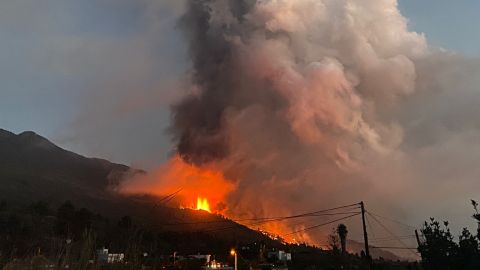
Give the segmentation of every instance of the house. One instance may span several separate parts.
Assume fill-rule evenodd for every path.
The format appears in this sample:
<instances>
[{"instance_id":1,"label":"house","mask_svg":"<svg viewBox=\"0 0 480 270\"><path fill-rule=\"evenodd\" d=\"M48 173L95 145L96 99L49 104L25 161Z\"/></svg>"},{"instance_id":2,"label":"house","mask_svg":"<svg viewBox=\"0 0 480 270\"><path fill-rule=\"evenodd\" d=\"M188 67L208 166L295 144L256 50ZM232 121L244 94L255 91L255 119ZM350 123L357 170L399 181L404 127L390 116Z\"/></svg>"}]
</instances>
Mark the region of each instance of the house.
<instances>
[{"instance_id":1,"label":"house","mask_svg":"<svg viewBox=\"0 0 480 270\"><path fill-rule=\"evenodd\" d=\"M201 268L204 270L233 270L233 267L223 264L220 263L214 260L212 260L205 266Z\"/></svg>"},{"instance_id":2,"label":"house","mask_svg":"<svg viewBox=\"0 0 480 270\"><path fill-rule=\"evenodd\" d=\"M100 263L106 264L117 263L121 263L124 261L125 257L124 253L109 253L109 250L105 248L103 248L98 250L97 251L97 258Z\"/></svg>"},{"instance_id":3,"label":"house","mask_svg":"<svg viewBox=\"0 0 480 270\"><path fill-rule=\"evenodd\" d=\"M278 262L284 262L291 261L291 254L281 250L276 250L278 251L272 251L268 252L268 256L269 261Z\"/></svg>"},{"instance_id":4,"label":"house","mask_svg":"<svg viewBox=\"0 0 480 270\"><path fill-rule=\"evenodd\" d=\"M210 263L212 255L208 254L204 255L202 254L198 254L196 255L189 255L188 257L192 259L203 260L206 264Z\"/></svg>"}]
</instances>

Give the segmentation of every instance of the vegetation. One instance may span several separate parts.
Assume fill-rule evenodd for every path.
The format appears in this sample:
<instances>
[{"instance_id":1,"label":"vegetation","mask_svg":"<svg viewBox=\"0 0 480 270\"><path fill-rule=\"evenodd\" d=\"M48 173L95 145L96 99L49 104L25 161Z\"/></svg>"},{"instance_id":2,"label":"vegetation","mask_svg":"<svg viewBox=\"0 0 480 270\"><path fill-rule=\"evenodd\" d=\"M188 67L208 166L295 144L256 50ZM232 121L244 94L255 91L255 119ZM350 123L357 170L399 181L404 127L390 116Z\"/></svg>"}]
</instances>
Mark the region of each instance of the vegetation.
<instances>
[{"instance_id":1,"label":"vegetation","mask_svg":"<svg viewBox=\"0 0 480 270\"><path fill-rule=\"evenodd\" d=\"M31 265L35 263L63 268L68 265L73 266L77 269L86 269L94 266L90 261L96 257L95 250L106 247L115 253L125 253L129 267L149 265L165 266L170 263L169 256L175 252L179 254L218 253L228 253L233 244L208 234L202 233L187 233L153 230L149 230L126 215L116 222L91 212L84 208L77 209L72 203L67 201L54 211L44 202L37 202L27 206L12 205L5 202L0 203L0 257L0 269L23 269L22 264Z\"/></svg>"},{"instance_id":2,"label":"vegetation","mask_svg":"<svg viewBox=\"0 0 480 270\"><path fill-rule=\"evenodd\" d=\"M267 250L279 248L292 253L292 261L288 265L289 269L369 269L364 254L349 254L346 249L348 230L342 223L333 229L329 238L330 250L324 250L306 245L288 245L260 242L250 243L237 240L233 242L212 234L192 231L186 232L163 231L157 228L151 228L129 216L125 216L115 221L94 213L84 208L78 208L68 201L53 209L47 202L39 201L26 205L11 204L5 201L0 201L0 269L33 269L37 266L43 269L63 269L67 266L71 269L138 269L145 268L156 269L169 266L178 269L198 269L203 264L197 260L182 260L173 265L172 254L216 254L218 261L229 262L232 258L227 255L231 247L242 247L239 251L241 258L239 264L241 269L249 269L251 265L269 265L270 261L263 259ZM440 222L432 218L421 229L421 237L418 250L423 258L419 266L415 263L393 262L380 259L375 261L375 269L469 270L480 269L480 237L478 233L474 234L464 227L457 239L452 233L447 222ZM107 246L113 253L125 253L125 263L102 265L96 259L96 250ZM477 202L471 201L475 210L473 217L478 222Z\"/></svg>"},{"instance_id":3,"label":"vegetation","mask_svg":"<svg viewBox=\"0 0 480 270\"><path fill-rule=\"evenodd\" d=\"M0 269L82 269L159 269L165 267L177 269L199 269L203 262L190 259L178 260L173 265L173 253L180 257L190 254L215 254L217 260L231 264L233 259L228 253L231 247L236 247L239 252L239 269L248 269L253 266L264 268L274 262L266 259L268 250L279 249L292 253L293 260L287 264L289 269L368 269L364 255L340 253L343 240L346 244L347 228L340 225L332 231L335 241L332 250L324 250L304 244L300 245L284 245L277 242L276 246L269 242L250 242L239 239L232 241L217 237L214 233L163 231L157 228L150 228L138 220L127 215L115 221L94 213L84 208L78 208L68 201L54 209L47 203L40 201L27 205L10 204L4 201L0 203ZM125 263L102 265L96 258L96 250L105 247L114 253L125 253ZM408 263L377 261L378 269L407 269Z\"/></svg>"},{"instance_id":4,"label":"vegetation","mask_svg":"<svg viewBox=\"0 0 480 270\"><path fill-rule=\"evenodd\" d=\"M337 232L340 239L341 247L342 254L345 254L347 252L346 247L346 240L348 232L346 225L342 224L339 224L337 228Z\"/></svg>"},{"instance_id":5,"label":"vegetation","mask_svg":"<svg viewBox=\"0 0 480 270\"><path fill-rule=\"evenodd\" d=\"M471 233L467 228L464 228L458 238L458 242L455 242L454 237L451 232L447 221L442 223L431 217L430 222L426 222L421 230L424 239L420 244L418 250L421 254L422 258L422 265L425 270L473 270L480 269L480 263L479 236L478 231L476 236ZM476 212L473 216L478 222L480 217L477 210L477 203L472 200L472 203Z\"/></svg>"}]
</instances>

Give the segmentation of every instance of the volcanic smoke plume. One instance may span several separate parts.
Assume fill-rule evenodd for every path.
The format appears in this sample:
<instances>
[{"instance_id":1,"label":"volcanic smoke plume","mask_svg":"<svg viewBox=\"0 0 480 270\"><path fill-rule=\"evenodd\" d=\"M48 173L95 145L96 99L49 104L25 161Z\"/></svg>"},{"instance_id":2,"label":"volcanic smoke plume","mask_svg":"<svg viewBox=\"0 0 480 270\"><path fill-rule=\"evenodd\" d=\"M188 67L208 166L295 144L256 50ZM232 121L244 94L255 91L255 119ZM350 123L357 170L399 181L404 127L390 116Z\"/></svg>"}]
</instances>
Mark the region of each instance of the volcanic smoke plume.
<instances>
[{"instance_id":1,"label":"volcanic smoke plume","mask_svg":"<svg viewBox=\"0 0 480 270\"><path fill-rule=\"evenodd\" d=\"M385 201L386 194L377 193L382 186L388 185L399 190L396 173L403 169L401 165L405 155L402 145L404 140L404 127L396 116L399 109L419 87L419 69L428 70L434 63L428 59L439 57L428 48L424 36L407 30L407 21L399 12L396 0L191 0L186 3L186 11L179 23L189 43L192 62L190 92L172 108L173 121L170 130L176 145L176 155L170 162L146 179L129 180L123 188L129 192L151 192L161 195L183 187L185 196L193 196L187 204L201 196L218 195L213 203L227 215L232 217L271 216L302 212L365 200L372 202ZM179 166L217 171L221 174L214 181L195 173L186 176L179 172ZM199 191L192 186L205 185L209 191Z\"/></svg>"}]
</instances>

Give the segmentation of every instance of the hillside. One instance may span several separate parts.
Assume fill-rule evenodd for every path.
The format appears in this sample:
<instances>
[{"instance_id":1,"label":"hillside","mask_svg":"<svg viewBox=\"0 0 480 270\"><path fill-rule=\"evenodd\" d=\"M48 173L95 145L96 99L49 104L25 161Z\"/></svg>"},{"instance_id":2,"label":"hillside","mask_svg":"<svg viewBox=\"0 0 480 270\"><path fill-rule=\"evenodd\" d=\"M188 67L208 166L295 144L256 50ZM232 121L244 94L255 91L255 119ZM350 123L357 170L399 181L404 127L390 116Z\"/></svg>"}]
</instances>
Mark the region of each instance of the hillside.
<instances>
[{"instance_id":1,"label":"hillside","mask_svg":"<svg viewBox=\"0 0 480 270\"><path fill-rule=\"evenodd\" d=\"M0 129L0 200L22 204L27 204L38 201L44 201L55 207L68 200L76 205L115 219L128 215L134 217L147 226L159 231L210 231L227 239L240 238L252 240L264 238L261 234L216 215L201 211L186 209L171 208L156 204L157 198L146 196L126 197L113 192L111 187L116 185L128 173L134 172L141 173L141 171L133 170L127 166L110 162L106 160L94 158L88 158L60 148L45 138L33 132L29 131L16 134ZM234 228L235 233L231 233Z\"/></svg>"},{"instance_id":2,"label":"hillside","mask_svg":"<svg viewBox=\"0 0 480 270\"><path fill-rule=\"evenodd\" d=\"M17 135L4 130L0 130L0 180L2 184L0 188L0 195L5 199L22 201L27 200L40 200L51 201L55 203L61 202L67 199L80 202L88 203L88 198L101 200L112 196L106 192L108 186L120 180L122 174L130 170L127 166L111 163L105 160L84 157L65 150L33 132L24 132Z\"/></svg>"}]
</instances>

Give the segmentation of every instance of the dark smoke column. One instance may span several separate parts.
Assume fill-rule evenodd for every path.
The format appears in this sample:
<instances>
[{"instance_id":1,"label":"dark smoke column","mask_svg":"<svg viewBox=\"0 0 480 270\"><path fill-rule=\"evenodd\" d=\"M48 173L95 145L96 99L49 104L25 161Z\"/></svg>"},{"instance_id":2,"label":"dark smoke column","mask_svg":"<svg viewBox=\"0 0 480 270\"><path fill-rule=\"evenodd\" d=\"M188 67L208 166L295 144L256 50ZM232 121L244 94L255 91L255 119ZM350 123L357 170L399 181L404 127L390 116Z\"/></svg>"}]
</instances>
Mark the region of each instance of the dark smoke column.
<instances>
[{"instance_id":1,"label":"dark smoke column","mask_svg":"<svg viewBox=\"0 0 480 270\"><path fill-rule=\"evenodd\" d=\"M235 89L238 69L235 62L234 49L227 39L228 35L236 31L232 27L225 25L211 25L210 5L212 1L207 0L201 1L191 0L188 4L187 12L181 20L181 24L188 40L193 66L192 75L192 83L199 89L198 93L189 95L179 103L173 106L173 122L171 129L180 156L188 162L199 164L223 158L228 154L228 145L223 123L225 110L232 105L232 93ZM237 0L233 1L225 1L227 8L231 9L229 14L237 14L238 21L243 14L246 6L244 2Z\"/></svg>"}]
</instances>

